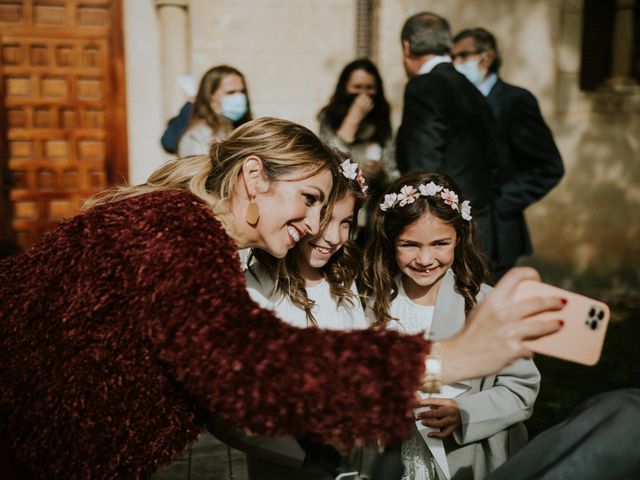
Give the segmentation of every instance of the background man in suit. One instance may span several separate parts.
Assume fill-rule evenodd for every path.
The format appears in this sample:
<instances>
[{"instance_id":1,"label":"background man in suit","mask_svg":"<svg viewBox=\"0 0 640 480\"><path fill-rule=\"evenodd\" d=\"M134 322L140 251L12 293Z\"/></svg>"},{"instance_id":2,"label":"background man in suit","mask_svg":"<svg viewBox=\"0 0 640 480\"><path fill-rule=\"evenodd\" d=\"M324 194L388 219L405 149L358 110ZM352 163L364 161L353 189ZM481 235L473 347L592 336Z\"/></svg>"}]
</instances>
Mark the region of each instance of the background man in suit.
<instances>
[{"instance_id":1,"label":"background man in suit","mask_svg":"<svg viewBox=\"0 0 640 480\"><path fill-rule=\"evenodd\" d=\"M531 243L523 212L527 207L547 194L560 180L564 172L562 160L549 129L542 117L536 99L529 91L503 82L498 75L501 59L494 36L482 27L462 31L454 38L453 57L456 68L468 78L486 98L495 116L498 129L498 148L502 170L499 179L498 194L494 206L496 239L493 260L494 272L498 278L516 263L518 257L532 253Z\"/></svg>"},{"instance_id":2,"label":"background man in suit","mask_svg":"<svg viewBox=\"0 0 640 480\"><path fill-rule=\"evenodd\" d=\"M409 80L405 90L402 122L397 139L397 163L402 174L415 170L438 171L449 175L456 181L473 206L472 214L479 228L479 236L486 255L490 258L493 245L492 183L496 172L497 154L495 140L496 132L492 113L484 98L464 76L457 72L451 63L450 51L452 43L449 25L446 19L432 13L422 12L411 17L405 22L401 35L404 64Z\"/></svg>"}]
</instances>

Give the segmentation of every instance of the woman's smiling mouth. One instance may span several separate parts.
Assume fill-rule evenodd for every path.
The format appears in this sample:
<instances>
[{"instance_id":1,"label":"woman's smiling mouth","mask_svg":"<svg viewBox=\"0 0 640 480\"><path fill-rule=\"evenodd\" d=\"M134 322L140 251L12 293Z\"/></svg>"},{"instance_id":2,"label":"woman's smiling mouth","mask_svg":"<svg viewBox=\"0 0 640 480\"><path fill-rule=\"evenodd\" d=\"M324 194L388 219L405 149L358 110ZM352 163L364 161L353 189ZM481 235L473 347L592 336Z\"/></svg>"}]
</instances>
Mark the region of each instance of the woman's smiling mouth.
<instances>
[{"instance_id":1,"label":"woman's smiling mouth","mask_svg":"<svg viewBox=\"0 0 640 480\"><path fill-rule=\"evenodd\" d=\"M291 241L293 245L294 245L301 240L300 239L304 236L304 233L294 226L288 223L287 227L287 231Z\"/></svg>"}]
</instances>

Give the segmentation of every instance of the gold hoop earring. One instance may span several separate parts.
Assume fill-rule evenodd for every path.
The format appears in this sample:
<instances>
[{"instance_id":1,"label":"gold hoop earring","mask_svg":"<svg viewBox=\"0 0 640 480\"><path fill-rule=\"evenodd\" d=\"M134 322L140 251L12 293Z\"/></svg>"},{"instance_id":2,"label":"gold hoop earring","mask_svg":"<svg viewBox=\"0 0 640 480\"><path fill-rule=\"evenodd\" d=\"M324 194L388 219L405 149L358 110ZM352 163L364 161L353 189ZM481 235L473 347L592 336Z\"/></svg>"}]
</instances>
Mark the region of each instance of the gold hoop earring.
<instances>
[{"instance_id":1,"label":"gold hoop earring","mask_svg":"<svg viewBox=\"0 0 640 480\"><path fill-rule=\"evenodd\" d=\"M246 222L252 226L254 226L258 223L260 216L260 210L259 206L255 202L255 197L252 197L250 202L247 208L246 215Z\"/></svg>"}]
</instances>

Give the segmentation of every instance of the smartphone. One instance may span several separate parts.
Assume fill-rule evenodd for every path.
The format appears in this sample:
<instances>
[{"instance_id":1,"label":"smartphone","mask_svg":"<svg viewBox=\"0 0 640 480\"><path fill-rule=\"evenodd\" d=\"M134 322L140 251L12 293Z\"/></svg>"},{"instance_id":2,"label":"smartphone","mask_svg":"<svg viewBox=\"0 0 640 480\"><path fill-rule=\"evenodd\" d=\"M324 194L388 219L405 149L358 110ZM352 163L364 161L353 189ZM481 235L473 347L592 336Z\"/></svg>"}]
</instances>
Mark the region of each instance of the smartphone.
<instances>
[{"instance_id":1,"label":"smartphone","mask_svg":"<svg viewBox=\"0 0 640 480\"><path fill-rule=\"evenodd\" d=\"M610 309L605 303L556 287L541 282L530 280L524 280L516 288L515 299L523 299L544 296L554 296L566 299L568 304L560 311L537 314L534 318L549 319L560 319L564 321L564 326L556 333L525 343L534 352L590 366L595 365L599 360L601 354L610 316Z\"/></svg>"}]
</instances>

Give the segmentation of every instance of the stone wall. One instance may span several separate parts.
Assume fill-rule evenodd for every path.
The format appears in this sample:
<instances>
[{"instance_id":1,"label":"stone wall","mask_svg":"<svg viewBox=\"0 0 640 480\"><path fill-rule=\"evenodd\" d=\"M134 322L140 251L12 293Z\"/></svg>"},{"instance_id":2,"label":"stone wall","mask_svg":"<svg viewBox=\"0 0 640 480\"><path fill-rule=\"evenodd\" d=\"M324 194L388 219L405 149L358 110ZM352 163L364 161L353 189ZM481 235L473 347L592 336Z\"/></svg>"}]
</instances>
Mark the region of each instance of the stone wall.
<instances>
[{"instance_id":1,"label":"stone wall","mask_svg":"<svg viewBox=\"0 0 640 480\"><path fill-rule=\"evenodd\" d=\"M151 172L166 160L166 156L161 147L159 141L165 122L162 102L163 94L163 80L161 75L160 38L160 31L156 15L156 8L153 1L123 0L126 90L128 147L129 165L129 179L132 184L143 183Z\"/></svg>"},{"instance_id":2,"label":"stone wall","mask_svg":"<svg viewBox=\"0 0 640 480\"><path fill-rule=\"evenodd\" d=\"M192 73L197 78L212 65L228 63L242 71L247 80L253 111L256 116L274 116L297 121L317 131L316 114L329 99L340 71L355 56L355 1L333 0L190 0Z\"/></svg>"},{"instance_id":3,"label":"stone wall","mask_svg":"<svg viewBox=\"0 0 640 480\"><path fill-rule=\"evenodd\" d=\"M568 285L587 279L618 294L637 295L635 290L640 278L640 251L637 247L640 236L637 211L640 207L640 107L640 89L637 85L624 91L604 86L595 93L580 92L578 85L580 62L581 2L565 1L562 8L558 52L557 85L552 121L557 139L567 166L567 174L559 188L539 205L532 208L528 216L534 228L535 240L540 252L534 262L560 269Z\"/></svg>"}]
</instances>

